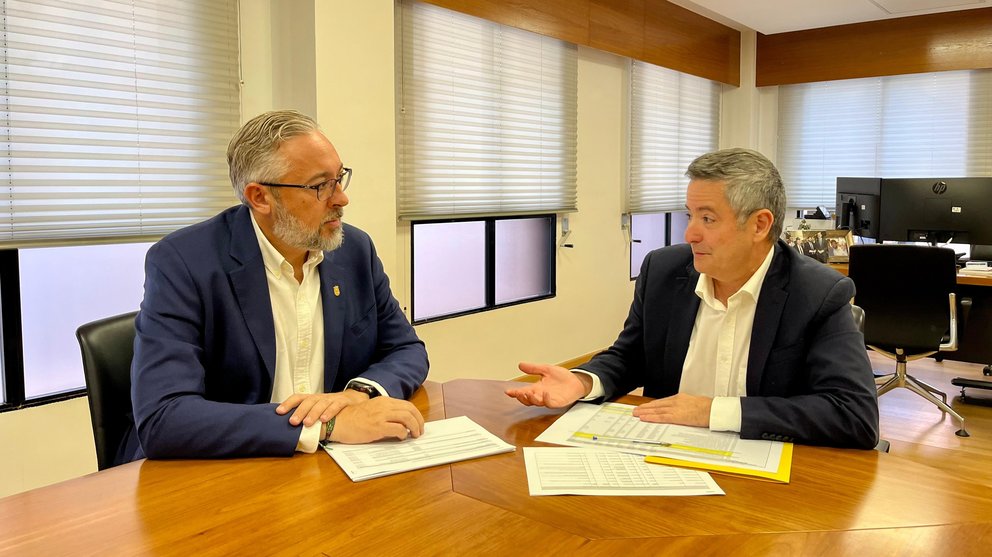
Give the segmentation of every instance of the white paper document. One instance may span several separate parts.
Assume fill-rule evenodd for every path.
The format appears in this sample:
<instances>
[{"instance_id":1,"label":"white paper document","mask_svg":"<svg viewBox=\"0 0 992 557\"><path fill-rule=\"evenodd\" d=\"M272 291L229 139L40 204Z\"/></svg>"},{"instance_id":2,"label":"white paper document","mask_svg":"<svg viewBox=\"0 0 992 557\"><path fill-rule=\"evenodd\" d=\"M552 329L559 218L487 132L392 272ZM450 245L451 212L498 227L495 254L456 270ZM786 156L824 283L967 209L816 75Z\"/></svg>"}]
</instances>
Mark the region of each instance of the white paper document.
<instances>
[{"instance_id":1,"label":"white paper document","mask_svg":"<svg viewBox=\"0 0 992 557\"><path fill-rule=\"evenodd\" d=\"M704 428L643 422L632 415L633 405L614 403L594 404L578 403L560 417L535 440L543 442L576 447L595 447L640 455L655 455L690 461L770 472L777 472L782 456L783 443L763 440L744 440L735 432L714 432Z\"/></svg>"},{"instance_id":2,"label":"white paper document","mask_svg":"<svg viewBox=\"0 0 992 557\"><path fill-rule=\"evenodd\" d=\"M725 494L706 472L645 463L641 456L624 453L582 448L524 447L524 454L530 495L569 495L674 496L719 495Z\"/></svg>"},{"instance_id":3,"label":"white paper document","mask_svg":"<svg viewBox=\"0 0 992 557\"><path fill-rule=\"evenodd\" d=\"M515 446L506 443L465 416L426 422L423 435L415 439L410 438L402 441L382 441L361 445L327 444L324 449L354 482L437 465L513 451Z\"/></svg>"}]
</instances>

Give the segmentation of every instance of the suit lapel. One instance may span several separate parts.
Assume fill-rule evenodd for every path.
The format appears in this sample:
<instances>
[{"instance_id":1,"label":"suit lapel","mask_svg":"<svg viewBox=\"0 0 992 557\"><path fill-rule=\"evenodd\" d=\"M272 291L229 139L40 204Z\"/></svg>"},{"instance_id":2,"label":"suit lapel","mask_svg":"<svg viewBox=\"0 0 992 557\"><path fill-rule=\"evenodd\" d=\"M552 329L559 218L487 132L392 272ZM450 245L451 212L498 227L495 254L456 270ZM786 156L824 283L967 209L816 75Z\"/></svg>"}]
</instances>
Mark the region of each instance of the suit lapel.
<instances>
[{"instance_id":1,"label":"suit lapel","mask_svg":"<svg viewBox=\"0 0 992 557\"><path fill-rule=\"evenodd\" d=\"M237 264L228 274L236 294L239 305L253 341L263 360L271 383L274 378L276 350L273 317L264 265L261 259L261 252L251 223L249 211L246 207L241 207L234 217L232 225L230 255Z\"/></svg>"},{"instance_id":2,"label":"suit lapel","mask_svg":"<svg viewBox=\"0 0 992 557\"><path fill-rule=\"evenodd\" d=\"M672 302L668 305L671 309L668 334L666 341L662 388L665 393L677 393L681 382L681 375L697 313L700 301L699 297L695 293L695 288L699 275L690 262L686 267L685 275L676 278L676 285L671 293Z\"/></svg>"},{"instance_id":3,"label":"suit lapel","mask_svg":"<svg viewBox=\"0 0 992 557\"><path fill-rule=\"evenodd\" d=\"M787 254L782 253L781 240L774 247L773 260L761 288L753 323L747 368L746 389L748 396L755 396L759 393L764 368L775 338L788 296L785 289L789 280Z\"/></svg>"},{"instance_id":4,"label":"suit lapel","mask_svg":"<svg viewBox=\"0 0 992 557\"><path fill-rule=\"evenodd\" d=\"M342 354L344 324L347 306L347 301L351 295L348 289L350 285L344 283L340 276L336 274L333 263L338 251L324 252L324 259L318 266L320 282L324 329L324 346L325 392L333 392L340 365Z\"/></svg>"}]
</instances>

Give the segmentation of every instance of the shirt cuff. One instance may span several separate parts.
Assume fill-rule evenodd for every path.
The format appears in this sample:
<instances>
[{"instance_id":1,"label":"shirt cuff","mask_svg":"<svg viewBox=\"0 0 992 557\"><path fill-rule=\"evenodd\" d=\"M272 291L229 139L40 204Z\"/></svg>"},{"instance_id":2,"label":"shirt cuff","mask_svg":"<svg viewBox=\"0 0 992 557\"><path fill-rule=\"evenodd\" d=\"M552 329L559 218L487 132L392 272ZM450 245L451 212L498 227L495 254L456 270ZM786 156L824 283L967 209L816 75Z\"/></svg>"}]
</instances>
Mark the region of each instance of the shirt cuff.
<instances>
[{"instance_id":1,"label":"shirt cuff","mask_svg":"<svg viewBox=\"0 0 992 557\"><path fill-rule=\"evenodd\" d=\"M709 429L712 431L721 431L740 432L742 416L740 397L714 397L712 402L710 414L710 424Z\"/></svg>"},{"instance_id":2,"label":"shirt cuff","mask_svg":"<svg viewBox=\"0 0 992 557\"><path fill-rule=\"evenodd\" d=\"M389 397L389 394L381 385L374 381L366 378L356 378L349 381L348 383L358 383L367 385L373 387L381 395L379 396Z\"/></svg>"},{"instance_id":3,"label":"shirt cuff","mask_svg":"<svg viewBox=\"0 0 992 557\"><path fill-rule=\"evenodd\" d=\"M318 421L310 426L302 426L301 433L296 448L296 452L310 453L314 453L319 445L319 437L322 426L322 422Z\"/></svg>"},{"instance_id":4,"label":"shirt cuff","mask_svg":"<svg viewBox=\"0 0 992 557\"><path fill-rule=\"evenodd\" d=\"M593 373L580 369L570 369L574 373L580 373L589 376L592 381L592 387L589 394L585 397L578 400L580 402L588 402L605 396L605 390L599 377Z\"/></svg>"}]
</instances>

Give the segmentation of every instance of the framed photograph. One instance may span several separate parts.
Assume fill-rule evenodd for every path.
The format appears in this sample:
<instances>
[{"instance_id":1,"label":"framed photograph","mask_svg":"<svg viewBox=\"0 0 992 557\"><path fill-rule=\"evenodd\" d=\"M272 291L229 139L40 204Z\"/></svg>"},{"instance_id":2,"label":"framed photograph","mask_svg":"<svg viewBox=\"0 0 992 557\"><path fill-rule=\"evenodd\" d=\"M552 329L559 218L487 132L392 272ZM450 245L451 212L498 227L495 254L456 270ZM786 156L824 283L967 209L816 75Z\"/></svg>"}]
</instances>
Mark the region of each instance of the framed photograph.
<instances>
[{"instance_id":1,"label":"framed photograph","mask_svg":"<svg viewBox=\"0 0 992 557\"><path fill-rule=\"evenodd\" d=\"M826 230L832 230L836 227L833 219L825 219L785 218L783 228L785 231Z\"/></svg>"},{"instance_id":2,"label":"framed photograph","mask_svg":"<svg viewBox=\"0 0 992 557\"><path fill-rule=\"evenodd\" d=\"M789 246L803 254L823 263L847 263L849 259L849 248L854 240L850 230L832 230L788 230L784 232L782 238Z\"/></svg>"}]
</instances>

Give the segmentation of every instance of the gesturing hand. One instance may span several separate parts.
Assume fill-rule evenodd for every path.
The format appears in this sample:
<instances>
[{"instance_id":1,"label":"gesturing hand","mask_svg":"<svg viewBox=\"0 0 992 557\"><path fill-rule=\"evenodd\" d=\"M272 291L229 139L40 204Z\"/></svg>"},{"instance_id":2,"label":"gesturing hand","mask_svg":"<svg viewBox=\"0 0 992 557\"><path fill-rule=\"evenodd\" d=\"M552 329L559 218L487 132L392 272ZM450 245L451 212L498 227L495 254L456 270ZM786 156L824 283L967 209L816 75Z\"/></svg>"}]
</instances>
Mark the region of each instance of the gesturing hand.
<instances>
[{"instance_id":1,"label":"gesturing hand","mask_svg":"<svg viewBox=\"0 0 992 557\"><path fill-rule=\"evenodd\" d=\"M551 408L559 408L567 406L588 395L592 387L592 379L582 374L574 373L567 369L559 366L521 362L518 366L520 370L527 374L540 376L540 381L520 388L509 389L505 391L506 395L517 400L526 406L545 406Z\"/></svg>"},{"instance_id":2,"label":"gesturing hand","mask_svg":"<svg viewBox=\"0 0 992 557\"><path fill-rule=\"evenodd\" d=\"M336 423L330 441L349 444L367 443L387 438L405 439L409 435L415 438L423 434L424 420L418 409L410 401L385 397L378 397L365 402L345 407L337 415Z\"/></svg>"}]
</instances>

